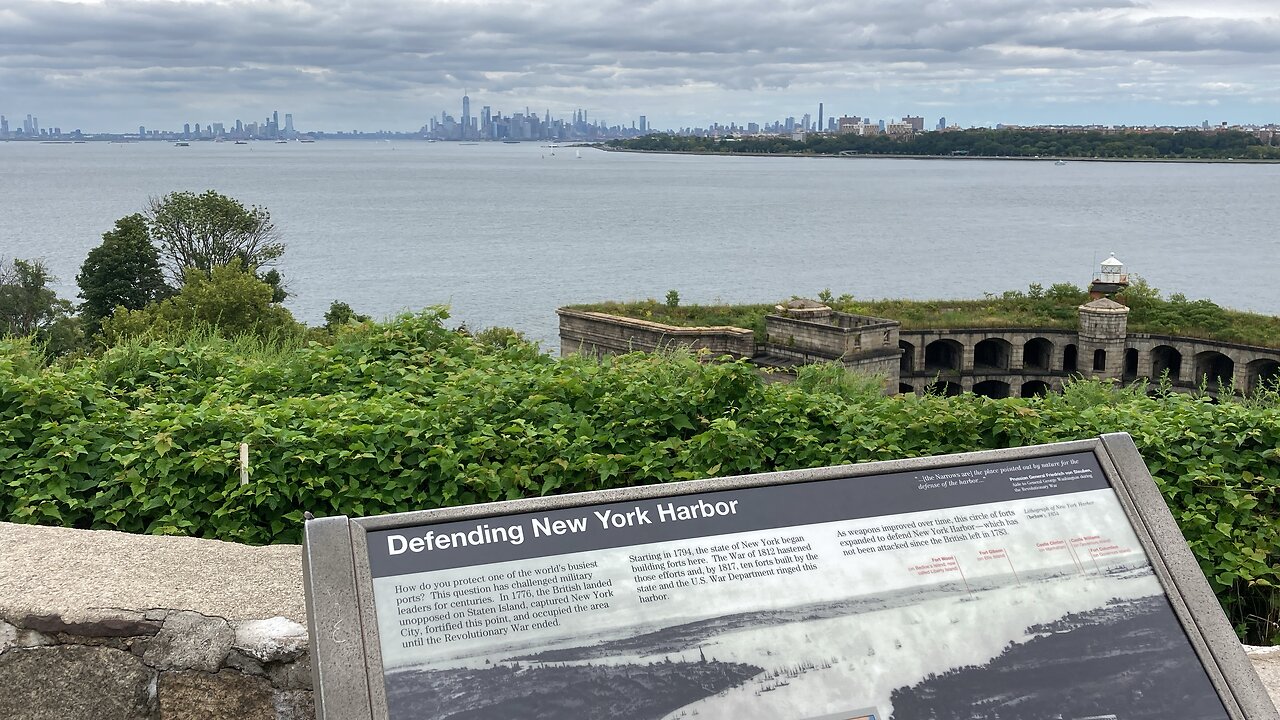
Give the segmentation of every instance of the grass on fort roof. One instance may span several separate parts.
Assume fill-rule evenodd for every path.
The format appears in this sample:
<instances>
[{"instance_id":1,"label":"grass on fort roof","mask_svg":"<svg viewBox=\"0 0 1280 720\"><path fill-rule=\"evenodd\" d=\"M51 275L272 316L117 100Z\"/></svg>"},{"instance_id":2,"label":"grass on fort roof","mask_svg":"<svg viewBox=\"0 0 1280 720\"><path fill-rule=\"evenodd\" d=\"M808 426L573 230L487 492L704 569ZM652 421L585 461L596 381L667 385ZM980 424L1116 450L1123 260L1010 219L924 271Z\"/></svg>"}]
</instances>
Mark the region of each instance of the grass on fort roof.
<instances>
[{"instance_id":1,"label":"grass on fort roof","mask_svg":"<svg viewBox=\"0 0 1280 720\"><path fill-rule=\"evenodd\" d=\"M974 299L924 300L889 299L860 300L848 295L833 297L825 290L818 297L836 310L897 320L905 330L930 328L943 329L995 327L1076 329L1078 325L1077 307L1089 301L1086 290L1064 282L1045 288L1033 283L1024 291L1013 290ZM1129 306L1128 328L1130 333L1150 333L1202 338L1270 347L1280 347L1280 317L1230 310L1207 300L1190 300L1177 292L1166 297L1140 278L1114 299ZM574 305L575 309L608 313L679 326L726 325L752 329L758 341L764 340L764 317L786 300L758 304L672 305L650 298L642 301L614 302Z\"/></svg>"}]
</instances>

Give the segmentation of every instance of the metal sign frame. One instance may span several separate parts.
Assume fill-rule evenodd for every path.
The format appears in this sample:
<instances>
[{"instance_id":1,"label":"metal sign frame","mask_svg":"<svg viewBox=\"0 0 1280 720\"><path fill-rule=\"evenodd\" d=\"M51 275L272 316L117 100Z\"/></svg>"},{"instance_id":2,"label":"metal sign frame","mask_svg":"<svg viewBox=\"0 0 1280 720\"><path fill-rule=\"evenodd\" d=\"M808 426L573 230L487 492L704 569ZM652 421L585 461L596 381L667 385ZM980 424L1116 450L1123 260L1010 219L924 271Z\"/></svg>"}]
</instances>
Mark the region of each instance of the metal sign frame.
<instances>
[{"instance_id":1,"label":"metal sign frame","mask_svg":"<svg viewBox=\"0 0 1280 720\"><path fill-rule=\"evenodd\" d=\"M935 470L1006 461L1032 460L1071 453L1092 453L1120 503L1190 643L1232 720L1280 720L1263 684L1259 680L1128 433L1112 433L1093 439L1045 445L636 487L363 518L329 517L306 522L303 561L317 720L385 720L389 716L374 601L367 534L377 531L622 502L671 498L702 493Z\"/></svg>"}]
</instances>

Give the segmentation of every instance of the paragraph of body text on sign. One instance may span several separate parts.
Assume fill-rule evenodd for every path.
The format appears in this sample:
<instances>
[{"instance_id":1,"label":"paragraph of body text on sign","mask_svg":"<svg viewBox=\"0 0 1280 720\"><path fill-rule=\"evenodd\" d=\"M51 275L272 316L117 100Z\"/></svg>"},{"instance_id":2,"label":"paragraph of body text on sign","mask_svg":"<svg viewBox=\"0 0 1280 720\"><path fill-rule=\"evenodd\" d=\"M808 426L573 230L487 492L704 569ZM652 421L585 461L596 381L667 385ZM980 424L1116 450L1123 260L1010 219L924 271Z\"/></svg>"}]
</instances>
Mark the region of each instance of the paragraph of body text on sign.
<instances>
[{"instance_id":1,"label":"paragraph of body text on sign","mask_svg":"<svg viewBox=\"0 0 1280 720\"><path fill-rule=\"evenodd\" d=\"M597 561L574 562L563 561L501 572L484 572L443 580L427 580L412 585L396 584L394 588L401 646L406 648L493 637L505 637L558 627L566 617L608 610L614 598L613 579L596 579Z\"/></svg>"}]
</instances>

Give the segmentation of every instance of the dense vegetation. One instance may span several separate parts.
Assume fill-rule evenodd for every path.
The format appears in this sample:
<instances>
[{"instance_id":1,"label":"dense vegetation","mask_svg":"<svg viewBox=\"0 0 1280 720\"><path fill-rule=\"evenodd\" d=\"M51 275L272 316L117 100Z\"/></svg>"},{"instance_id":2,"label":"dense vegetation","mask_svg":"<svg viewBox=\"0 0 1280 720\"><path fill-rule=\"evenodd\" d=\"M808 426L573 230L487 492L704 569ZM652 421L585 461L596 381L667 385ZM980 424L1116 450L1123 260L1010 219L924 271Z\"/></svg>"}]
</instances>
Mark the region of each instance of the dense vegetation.
<instances>
[{"instance_id":1,"label":"dense vegetation","mask_svg":"<svg viewBox=\"0 0 1280 720\"><path fill-rule=\"evenodd\" d=\"M632 355L600 363L586 358L554 359L505 332L475 337L444 327L441 313L426 313L383 324L361 323L342 328L326 343L231 341L209 334L123 342L96 356L71 357L49 365L29 340L0 340L0 520L159 534L182 534L253 543L298 542L303 513L364 515L620 486L1031 444L1128 431L1133 435L1210 581L1240 633L1255 643L1277 639L1280 527L1280 401L1274 395L1220 404L1181 395L1158 396L1082 383L1050 397L998 401L975 397L882 397L827 365L803 368L796 384L766 383L745 363L704 364L689 356ZM239 484L237 448L242 441L252 446L251 482Z\"/></svg>"},{"instance_id":2,"label":"dense vegetation","mask_svg":"<svg viewBox=\"0 0 1280 720\"><path fill-rule=\"evenodd\" d=\"M818 298L840 311L893 319L901 322L903 329L997 327L1077 329L1078 323L1077 306L1090 301L1087 292L1067 282L1044 288L1034 283L1027 291L1010 291L976 300L856 300L847 294L835 298L825 289ZM1280 317L1229 310L1204 299L1191 301L1177 292L1166 297L1140 279L1114 298L1129 307L1128 331L1210 339L1270 347L1280 347ZM634 317L677 326L726 325L753 329L758 339L764 341L764 316L774 312L776 303L735 305L682 305L651 300L627 302L607 302L572 306L577 309Z\"/></svg>"},{"instance_id":3,"label":"dense vegetation","mask_svg":"<svg viewBox=\"0 0 1280 720\"><path fill-rule=\"evenodd\" d=\"M802 141L782 136L754 136L727 138L691 137L655 134L633 139L609 141L609 146L631 150L674 152L837 155L843 153L875 155L1005 157L1128 158L1139 159L1280 159L1280 146L1270 145L1249 133L1239 131L1126 132L1112 134L1099 131L1085 132L1064 132L1030 129L972 129L960 131L921 133L899 139L885 135L875 136L812 134Z\"/></svg>"},{"instance_id":4,"label":"dense vegetation","mask_svg":"<svg viewBox=\"0 0 1280 720\"><path fill-rule=\"evenodd\" d=\"M29 337L37 340L48 357L95 352L130 338L185 334L202 327L230 336L248 333L266 339L303 335L307 331L281 304L288 296L281 273L274 267L286 249L268 211L238 201L211 190L203 193L175 192L148 200L145 212L122 217L102 235L102 244L90 250L75 279L82 302L77 306L57 296L50 286L57 281L39 259L0 258L0 338ZM335 301L326 317L326 332L333 326L358 317L346 304Z\"/></svg>"}]
</instances>

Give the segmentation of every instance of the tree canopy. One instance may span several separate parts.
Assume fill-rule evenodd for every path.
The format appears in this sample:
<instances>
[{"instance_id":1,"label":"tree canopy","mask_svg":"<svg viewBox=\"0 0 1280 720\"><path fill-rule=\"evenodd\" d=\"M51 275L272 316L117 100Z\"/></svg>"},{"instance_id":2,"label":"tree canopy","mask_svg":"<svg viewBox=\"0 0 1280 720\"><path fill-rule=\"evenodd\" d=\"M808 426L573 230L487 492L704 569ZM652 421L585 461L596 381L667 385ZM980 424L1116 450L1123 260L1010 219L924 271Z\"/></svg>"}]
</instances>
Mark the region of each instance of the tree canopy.
<instances>
[{"instance_id":1,"label":"tree canopy","mask_svg":"<svg viewBox=\"0 0 1280 720\"><path fill-rule=\"evenodd\" d=\"M162 197L150 197L144 214L153 242L157 245L162 266L170 281L176 285L185 282L187 268L194 268L209 276L215 267L226 266L237 260L249 271L256 272L272 266L283 254L285 247L268 211L258 206L247 207L238 201L212 190L198 194L187 191L172 192Z\"/></svg>"},{"instance_id":2,"label":"tree canopy","mask_svg":"<svg viewBox=\"0 0 1280 720\"><path fill-rule=\"evenodd\" d=\"M119 308L102 323L103 336L109 346L131 338L146 337L174 337L196 330L211 330L225 337L252 335L266 339L299 334L304 330L287 309L272 302L273 288L244 270L241 260L234 260L225 265L214 266L208 275L194 268L188 269L182 289L175 295L137 310Z\"/></svg>"},{"instance_id":3,"label":"tree canopy","mask_svg":"<svg viewBox=\"0 0 1280 720\"><path fill-rule=\"evenodd\" d=\"M41 261L16 259L0 261L0 337L31 337L46 345L50 354L61 354L78 345L79 334L70 303L57 297L56 292L47 286L56 280Z\"/></svg>"},{"instance_id":4,"label":"tree canopy","mask_svg":"<svg viewBox=\"0 0 1280 720\"><path fill-rule=\"evenodd\" d=\"M114 229L103 234L103 243L90 251L76 279L83 302L80 306L81 317L86 322L86 331L92 335L97 332L103 319L110 316L118 306L136 311L169 294L159 262L159 253L150 240L146 219L140 214L133 214L117 221Z\"/></svg>"}]
</instances>

